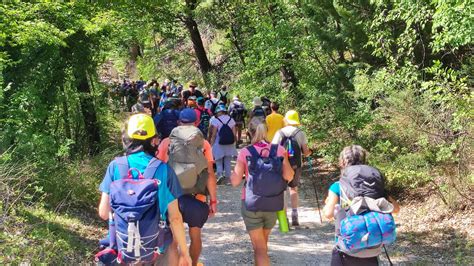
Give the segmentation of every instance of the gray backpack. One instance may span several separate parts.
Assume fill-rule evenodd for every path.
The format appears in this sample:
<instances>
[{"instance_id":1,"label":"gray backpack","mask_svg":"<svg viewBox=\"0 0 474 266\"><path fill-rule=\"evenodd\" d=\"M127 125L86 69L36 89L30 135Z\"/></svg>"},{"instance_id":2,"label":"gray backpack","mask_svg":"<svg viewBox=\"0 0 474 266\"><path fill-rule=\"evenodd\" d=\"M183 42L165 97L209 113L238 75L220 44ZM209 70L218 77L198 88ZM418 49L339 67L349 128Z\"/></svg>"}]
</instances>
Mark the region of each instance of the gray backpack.
<instances>
[{"instance_id":1,"label":"gray backpack","mask_svg":"<svg viewBox=\"0 0 474 266\"><path fill-rule=\"evenodd\" d=\"M168 164L175 172L177 176L184 193L185 194L193 194L197 193L202 194L206 194L207 177L207 171L203 171L207 168L207 161L203 153L204 137L201 131L196 126L179 126L172 130L170 137L169 156Z\"/></svg>"}]
</instances>

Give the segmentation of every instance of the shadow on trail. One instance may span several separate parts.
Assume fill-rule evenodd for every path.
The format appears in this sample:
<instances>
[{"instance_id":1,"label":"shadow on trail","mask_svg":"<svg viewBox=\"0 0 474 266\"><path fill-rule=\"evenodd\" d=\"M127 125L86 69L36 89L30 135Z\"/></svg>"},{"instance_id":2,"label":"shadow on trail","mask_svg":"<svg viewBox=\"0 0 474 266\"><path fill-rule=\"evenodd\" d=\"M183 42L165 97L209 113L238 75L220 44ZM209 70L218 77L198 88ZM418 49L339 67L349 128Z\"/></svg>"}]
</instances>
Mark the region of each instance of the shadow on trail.
<instances>
[{"instance_id":1,"label":"shadow on trail","mask_svg":"<svg viewBox=\"0 0 474 266\"><path fill-rule=\"evenodd\" d=\"M445 264L470 265L474 260L474 245L465 234L461 234L452 228L446 228L442 229L436 228L431 228L430 230L420 231L403 231L398 234L395 245L388 247L389 254L401 258L395 260L397 264L402 264L406 263L411 264L415 263L420 264ZM383 260L387 260L384 254L379 257ZM446 242L449 242L449 246L446 248ZM416 251L412 248L416 245ZM449 256L444 255L449 253Z\"/></svg>"},{"instance_id":2,"label":"shadow on trail","mask_svg":"<svg viewBox=\"0 0 474 266\"><path fill-rule=\"evenodd\" d=\"M72 262L77 263L90 262L92 259L98 245L97 238L102 237L100 229L93 226L84 227L79 224L72 224L67 221L59 221L55 214L39 215L25 210L23 217L25 218L25 223L29 225L28 238L33 240L31 245L43 248L39 260L40 262L42 257L52 257L56 258L55 264L61 264L66 265Z\"/></svg>"}]
</instances>

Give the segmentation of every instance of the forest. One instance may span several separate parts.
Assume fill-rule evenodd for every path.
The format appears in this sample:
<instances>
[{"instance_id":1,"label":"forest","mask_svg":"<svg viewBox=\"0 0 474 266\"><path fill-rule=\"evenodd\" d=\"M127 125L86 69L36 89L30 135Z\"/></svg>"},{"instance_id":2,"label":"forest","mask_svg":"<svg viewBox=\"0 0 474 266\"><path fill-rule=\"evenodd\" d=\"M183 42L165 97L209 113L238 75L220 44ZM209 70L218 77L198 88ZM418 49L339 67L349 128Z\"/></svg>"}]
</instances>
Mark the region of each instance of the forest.
<instances>
[{"instance_id":1,"label":"forest","mask_svg":"<svg viewBox=\"0 0 474 266\"><path fill-rule=\"evenodd\" d=\"M125 1L9 1L0 4L0 189L2 193L0 207L0 264L38 263L59 264L90 260L101 223L95 213L100 194L97 189L109 161L121 151L120 130L127 115L113 96L111 89L123 80L175 79L184 85L194 79L203 91L217 90L223 85L249 105L255 96L265 96L280 103L282 112L295 108L301 115L302 123L316 157L325 164L336 166L339 153L346 145L359 144L370 152L370 162L385 174L390 190L397 198L422 205L429 199L436 198L436 206L449 215L433 218L440 221L456 214L470 220L454 236L467 242L455 246L455 263L463 264L472 255L473 241L472 229L473 223L473 126L474 2L467 0L423 0L415 1L385 0L243 1L221 0ZM73 226L75 235L64 229L64 225ZM88 240L78 240L77 235L88 235ZM327 191L327 187L320 187L321 196Z\"/></svg>"}]
</instances>

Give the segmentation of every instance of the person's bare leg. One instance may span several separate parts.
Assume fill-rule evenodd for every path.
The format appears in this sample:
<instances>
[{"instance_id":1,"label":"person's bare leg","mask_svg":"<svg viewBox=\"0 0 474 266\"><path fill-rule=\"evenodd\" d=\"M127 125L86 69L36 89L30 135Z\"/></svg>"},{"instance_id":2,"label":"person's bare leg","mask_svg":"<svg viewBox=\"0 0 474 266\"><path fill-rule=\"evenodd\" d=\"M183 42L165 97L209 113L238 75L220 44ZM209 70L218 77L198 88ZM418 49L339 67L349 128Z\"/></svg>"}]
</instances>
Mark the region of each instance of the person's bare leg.
<instances>
[{"instance_id":1,"label":"person's bare leg","mask_svg":"<svg viewBox=\"0 0 474 266\"><path fill-rule=\"evenodd\" d=\"M292 209L297 209L298 207L299 198L298 193L298 188L296 187L292 188L290 188L290 193L291 205Z\"/></svg>"},{"instance_id":2,"label":"person's bare leg","mask_svg":"<svg viewBox=\"0 0 474 266\"><path fill-rule=\"evenodd\" d=\"M292 225L295 226L299 226L298 209L297 211L299 198L298 194L298 190L297 187L293 187L295 188L290 188L290 196L292 211L291 218L292 216Z\"/></svg>"},{"instance_id":3,"label":"person's bare leg","mask_svg":"<svg viewBox=\"0 0 474 266\"><path fill-rule=\"evenodd\" d=\"M202 249L201 228L197 227L190 227L189 230L190 241L191 241L189 250L193 265L194 266L196 266L199 260L199 257L202 250Z\"/></svg>"},{"instance_id":4,"label":"person's bare leg","mask_svg":"<svg viewBox=\"0 0 474 266\"><path fill-rule=\"evenodd\" d=\"M163 256L167 257L166 258L166 260L162 260L157 263L156 265L159 266L165 265L176 266L178 265L179 257L178 251L177 242L173 241L173 242L168 248Z\"/></svg>"},{"instance_id":5,"label":"person's bare leg","mask_svg":"<svg viewBox=\"0 0 474 266\"><path fill-rule=\"evenodd\" d=\"M267 243L265 235L264 230L263 228L257 228L259 229L255 229L248 232L251 239L252 244L254 252L254 257L255 265L260 266L265 266L270 265L270 261L268 256L268 252Z\"/></svg>"},{"instance_id":6,"label":"person's bare leg","mask_svg":"<svg viewBox=\"0 0 474 266\"><path fill-rule=\"evenodd\" d=\"M263 229L264 236L266 243L267 249L268 247L269 236L270 234L272 229Z\"/></svg>"}]
</instances>

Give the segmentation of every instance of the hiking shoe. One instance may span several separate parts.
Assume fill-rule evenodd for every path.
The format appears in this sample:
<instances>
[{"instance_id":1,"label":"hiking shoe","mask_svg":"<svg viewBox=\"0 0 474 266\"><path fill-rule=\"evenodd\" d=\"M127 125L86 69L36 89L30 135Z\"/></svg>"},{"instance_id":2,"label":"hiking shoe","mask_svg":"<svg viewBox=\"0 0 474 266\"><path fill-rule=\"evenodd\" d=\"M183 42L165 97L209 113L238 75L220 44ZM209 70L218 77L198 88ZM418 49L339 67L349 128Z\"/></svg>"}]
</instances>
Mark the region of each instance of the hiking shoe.
<instances>
[{"instance_id":1,"label":"hiking shoe","mask_svg":"<svg viewBox=\"0 0 474 266\"><path fill-rule=\"evenodd\" d=\"M217 183L216 181L217 185L219 185L223 184L223 183L225 179L225 176L221 176L217 178Z\"/></svg>"},{"instance_id":2,"label":"hiking shoe","mask_svg":"<svg viewBox=\"0 0 474 266\"><path fill-rule=\"evenodd\" d=\"M293 213L292 216L292 226L298 226L300 225L298 219L298 215L297 213Z\"/></svg>"}]
</instances>

